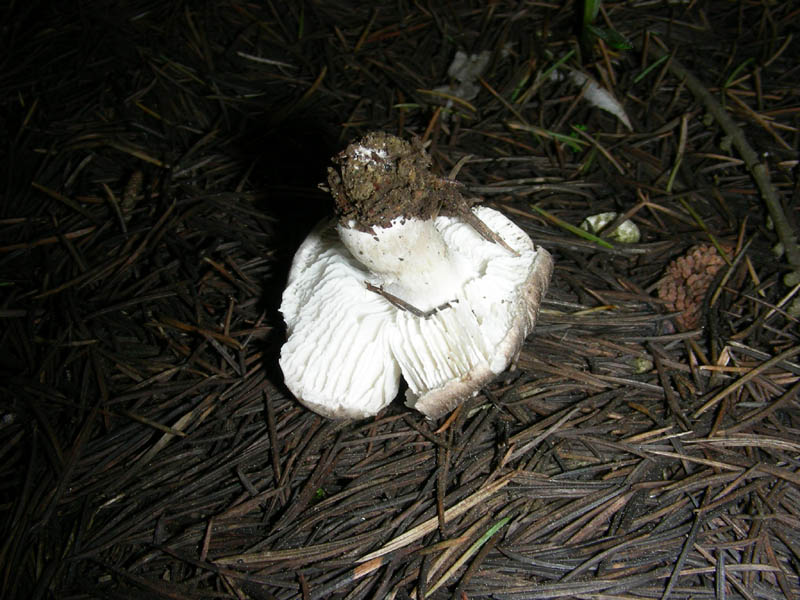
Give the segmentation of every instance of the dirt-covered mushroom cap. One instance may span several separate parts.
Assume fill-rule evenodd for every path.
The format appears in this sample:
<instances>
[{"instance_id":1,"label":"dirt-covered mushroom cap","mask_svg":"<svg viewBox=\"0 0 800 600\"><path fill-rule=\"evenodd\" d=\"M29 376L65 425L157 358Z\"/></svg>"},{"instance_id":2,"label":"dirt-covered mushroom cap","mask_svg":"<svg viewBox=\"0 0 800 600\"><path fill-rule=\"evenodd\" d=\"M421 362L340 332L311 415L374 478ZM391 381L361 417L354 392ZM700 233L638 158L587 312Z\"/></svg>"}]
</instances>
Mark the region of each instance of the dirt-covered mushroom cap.
<instances>
[{"instance_id":1,"label":"dirt-covered mushroom cap","mask_svg":"<svg viewBox=\"0 0 800 600\"><path fill-rule=\"evenodd\" d=\"M337 205L337 219L321 223L302 244L293 262L281 306L289 337L281 352L280 363L287 386L303 404L323 415L335 418L360 418L375 415L397 396L401 377L407 382L406 403L432 418L445 414L508 367L533 327L551 275L552 261L546 250L536 247L526 234L498 211L466 201L455 183L433 176L421 145L376 132L351 145L335 159L336 167L329 171L329 183Z\"/></svg>"}]
</instances>

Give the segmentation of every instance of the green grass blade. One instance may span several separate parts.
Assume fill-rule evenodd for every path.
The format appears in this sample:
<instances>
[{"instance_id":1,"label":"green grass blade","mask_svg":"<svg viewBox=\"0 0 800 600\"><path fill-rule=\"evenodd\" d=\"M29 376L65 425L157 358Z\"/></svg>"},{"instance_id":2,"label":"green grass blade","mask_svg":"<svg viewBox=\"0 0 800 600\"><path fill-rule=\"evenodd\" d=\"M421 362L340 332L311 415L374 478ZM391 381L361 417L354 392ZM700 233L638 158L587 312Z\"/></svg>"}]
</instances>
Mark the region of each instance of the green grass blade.
<instances>
[{"instance_id":1,"label":"green grass blade","mask_svg":"<svg viewBox=\"0 0 800 600\"><path fill-rule=\"evenodd\" d=\"M582 238L595 243L603 247L610 249L614 249L614 246L605 240L586 231L578 227L572 225L555 216L536 205L531 204L530 207L541 215L560 227Z\"/></svg>"}]
</instances>

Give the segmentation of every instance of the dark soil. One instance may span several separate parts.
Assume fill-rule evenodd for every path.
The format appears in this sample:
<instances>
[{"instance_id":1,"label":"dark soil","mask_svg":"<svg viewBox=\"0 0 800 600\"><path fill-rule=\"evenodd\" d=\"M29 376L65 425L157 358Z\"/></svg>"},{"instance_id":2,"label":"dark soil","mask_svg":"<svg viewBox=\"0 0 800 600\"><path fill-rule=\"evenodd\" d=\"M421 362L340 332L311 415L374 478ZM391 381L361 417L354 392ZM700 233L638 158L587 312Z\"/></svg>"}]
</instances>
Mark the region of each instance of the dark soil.
<instances>
[{"instance_id":1,"label":"dark soil","mask_svg":"<svg viewBox=\"0 0 800 600\"><path fill-rule=\"evenodd\" d=\"M367 231L376 226L386 228L398 217L428 220L440 215L455 216L468 214L470 205L460 192L458 183L435 175L430 169L431 161L417 138L409 142L385 132L371 132L364 137L348 145L347 149L333 159L339 169L328 168L328 183L336 205L336 214L344 227L352 220L357 228Z\"/></svg>"}]
</instances>

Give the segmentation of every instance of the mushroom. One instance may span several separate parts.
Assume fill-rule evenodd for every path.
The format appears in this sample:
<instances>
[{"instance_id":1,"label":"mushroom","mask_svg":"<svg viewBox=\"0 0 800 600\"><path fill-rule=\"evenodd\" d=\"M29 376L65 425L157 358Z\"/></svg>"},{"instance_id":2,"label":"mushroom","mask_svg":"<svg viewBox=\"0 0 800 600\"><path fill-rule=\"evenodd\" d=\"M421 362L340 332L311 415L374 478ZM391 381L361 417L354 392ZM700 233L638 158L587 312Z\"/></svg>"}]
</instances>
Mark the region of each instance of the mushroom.
<instances>
[{"instance_id":1,"label":"mushroom","mask_svg":"<svg viewBox=\"0 0 800 600\"><path fill-rule=\"evenodd\" d=\"M293 260L280 308L287 325L288 340L281 349L280 364L288 388L303 405L330 418L363 418L377 414L397 396L401 377L407 382L406 404L435 419L476 393L515 360L525 338L532 330L553 269L551 256L501 213L465 198L458 183L434 175L420 141L410 143L386 133L374 132L348 147L333 160L337 168L329 168L328 184L336 203L337 218L320 223L302 243Z\"/></svg>"}]
</instances>

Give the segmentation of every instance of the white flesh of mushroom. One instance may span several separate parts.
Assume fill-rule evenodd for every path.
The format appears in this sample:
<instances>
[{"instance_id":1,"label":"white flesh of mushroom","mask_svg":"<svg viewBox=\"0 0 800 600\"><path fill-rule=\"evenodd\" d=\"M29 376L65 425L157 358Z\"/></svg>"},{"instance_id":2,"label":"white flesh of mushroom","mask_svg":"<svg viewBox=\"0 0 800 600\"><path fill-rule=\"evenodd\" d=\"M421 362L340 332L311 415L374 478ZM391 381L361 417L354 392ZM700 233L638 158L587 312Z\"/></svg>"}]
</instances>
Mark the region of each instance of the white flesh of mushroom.
<instances>
[{"instance_id":1,"label":"white flesh of mushroom","mask_svg":"<svg viewBox=\"0 0 800 600\"><path fill-rule=\"evenodd\" d=\"M290 337L281 352L280 363L287 387L310 409L333 418L362 418L376 414L396 397L401 376L408 382L407 403L432 418L445 413L508 367L533 326L553 268L549 253L535 246L527 235L501 213L486 207L473 207L473 214L503 239L513 252L480 236L472 227L455 217L442 216L429 220L398 217L388 228L373 227L371 233L329 222L321 224L309 235L296 254L281 307Z\"/></svg>"}]
</instances>

